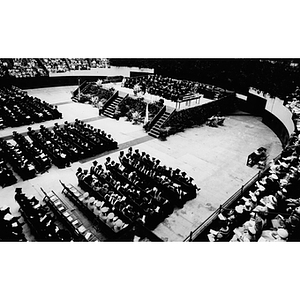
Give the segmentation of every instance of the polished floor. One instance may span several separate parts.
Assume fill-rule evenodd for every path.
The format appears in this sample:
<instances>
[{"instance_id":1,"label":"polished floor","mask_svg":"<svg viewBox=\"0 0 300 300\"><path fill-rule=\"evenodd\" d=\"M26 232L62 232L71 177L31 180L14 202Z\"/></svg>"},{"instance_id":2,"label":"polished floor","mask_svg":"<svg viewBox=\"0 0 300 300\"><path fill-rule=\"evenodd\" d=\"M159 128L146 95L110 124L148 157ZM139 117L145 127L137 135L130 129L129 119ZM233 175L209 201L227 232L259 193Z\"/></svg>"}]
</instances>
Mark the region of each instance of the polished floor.
<instances>
[{"instance_id":1,"label":"polished floor","mask_svg":"<svg viewBox=\"0 0 300 300\"><path fill-rule=\"evenodd\" d=\"M42 123L47 127L53 126L56 122L60 124L67 120L72 122L76 118L83 120L95 127L100 128L111 134L119 144L119 150L72 164L70 167L62 170L55 167L31 180L23 181L19 179L15 185L0 190L0 206L7 205L11 207L12 214L19 215L18 206L14 200L14 192L16 187L22 187L24 192L29 195L35 195L39 200L43 199L42 187L46 192L53 190L69 205L76 209L61 193L62 189L59 180L76 185L77 181L75 172L78 167L89 168L96 158L100 163L104 162L107 155L116 159L120 149L126 149L131 146L146 152L155 157L160 159L163 164L175 168L179 168L194 178L196 183L201 189L196 198L186 203L183 208L177 210L156 228L153 232L165 241L182 241L214 211L252 177L259 171L255 168L246 167L247 156L261 146L267 148L269 160L278 155L282 149L279 139L269 128L262 123L260 118L248 115L238 114L227 116L223 127L214 128L204 125L186 130L173 136L168 137L167 141L161 141L148 136L141 125L133 125L122 118L118 121L104 117L99 117L97 109L89 105L71 102L71 91L75 90L76 86L45 88L27 90L29 94L56 105L63 114L63 119ZM0 136L10 141L13 130L23 133L27 132L27 125L17 128L10 128L0 131ZM105 236L95 231L92 225L83 215L78 212L80 218L86 227L90 228L97 235L100 240L106 240ZM34 240L27 228L26 235L28 239ZM39 128L40 124L33 124L31 128ZM167 101L167 105L173 104Z\"/></svg>"}]
</instances>

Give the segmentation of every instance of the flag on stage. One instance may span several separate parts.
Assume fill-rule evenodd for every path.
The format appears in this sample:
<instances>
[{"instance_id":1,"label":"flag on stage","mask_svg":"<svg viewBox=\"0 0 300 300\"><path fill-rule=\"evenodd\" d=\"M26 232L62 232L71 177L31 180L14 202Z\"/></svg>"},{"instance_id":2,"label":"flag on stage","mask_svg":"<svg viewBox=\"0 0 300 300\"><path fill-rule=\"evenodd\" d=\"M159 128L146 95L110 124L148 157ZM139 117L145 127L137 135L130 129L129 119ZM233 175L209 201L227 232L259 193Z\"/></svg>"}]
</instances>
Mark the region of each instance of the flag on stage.
<instances>
[{"instance_id":1,"label":"flag on stage","mask_svg":"<svg viewBox=\"0 0 300 300\"><path fill-rule=\"evenodd\" d=\"M147 102L146 106L146 110L144 124L146 124L149 120L149 116L148 105L149 105Z\"/></svg>"},{"instance_id":2,"label":"flag on stage","mask_svg":"<svg viewBox=\"0 0 300 300\"><path fill-rule=\"evenodd\" d=\"M78 98L80 101L80 95L81 97L80 92L80 80L78 80Z\"/></svg>"}]
</instances>

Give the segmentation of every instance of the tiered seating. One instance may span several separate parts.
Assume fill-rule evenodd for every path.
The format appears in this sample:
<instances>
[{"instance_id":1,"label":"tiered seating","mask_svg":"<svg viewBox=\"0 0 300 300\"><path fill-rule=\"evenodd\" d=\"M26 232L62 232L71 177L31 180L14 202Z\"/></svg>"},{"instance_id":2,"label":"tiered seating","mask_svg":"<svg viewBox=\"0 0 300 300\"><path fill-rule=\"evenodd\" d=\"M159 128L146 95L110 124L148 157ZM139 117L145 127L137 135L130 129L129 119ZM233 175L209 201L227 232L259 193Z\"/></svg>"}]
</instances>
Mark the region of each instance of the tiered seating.
<instances>
[{"instance_id":1,"label":"tiered seating","mask_svg":"<svg viewBox=\"0 0 300 300\"><path fill-rule=\"evenodd\" d=\"M0 150L2 154L3 152L4 157L9 163L12 167L14 171L20 175L23 180L26 180L35 177L36 173L36 170L34 165L30 157L27 157L27 154L17 145L13 146L11 143L4 141L1 137L0 140Z\"/></svg>"},{"instance_id":2,"label":"tiered seating","mask_svg":"<svg viewBox=\"0 0 300 300\"><path fill-rule=\"evenodd\" d=\"M107 158L105 165L106 171L95 161L89 173L87 170L83 171L79 168L77 175L80 186L96 198L106 199L113 207L113 209L121 213L133 222L137 221L140 222L148 228L153 229L169 215L172 213L175 206L182 207L186 201L195 198L197 188L192 182L192 178L187 178L185 172L180 173L179 169L173 170L160 165L159 160L151 159L149 155L145 153L140 154L138 150L133 153L130 147L126 156L122 150L120 153L120 159L121 165Z\"/></svg>"},{"instance_id":3,"label":"tiered seating","mask_svg":"<svg viewBox=\"0 0 300 300\"><path fill-rule=\"evenodd\" d=\"M96 241L98 240L92 232L84 226L74 213L72 213L57 195L52 191L53 192L46 193L44 192L46 197L45 198L46 202L49 206L66 226L71 232L74 239L78 241Z\"/></svg>"},{"instance_id":4,"label":"tiered seating","mask_svg":"<svg viewBox=\"0 0 300 300\"><path fill-rule=\"evenodd\" d=\"M105 229L106 232L112 236L117 235L121 235L128 226L128 221L123 215L118 213L118 211L114 209L108 201L99 194L95 195L98 197L90 196L88 192L82 193L71 184L66 185L61 182L63 188L63 193L83 211L87 217L93 221L100 229ZM84 182L80 184L84 186ZM88 184L86 184L86 188L88 188Z\"/></svg>"},{"instance_id":5,"label":"tiered seating","mask_svg":"<svg viewBox=\"0 0 300 300\"><path fill-rule=\"evenodd\" d=\"M283 151L279 160L271 163L269 168L251 190L230 209L223 210L219 217L219 221L215 222L212 226L208 237L210 241L218 241L227 240L244 242L255 241L263 242L284 241L300 241L300 192L299 188L300 172L300 164L299 160L300 148L300 141L298 136L293 134L287 146Z\"/></svg>"},{"instance_id":6,"label":"tiered seating","mask_svg":"<svg viewBox=\"0 0 300 300\"><path fill-rule=\"evenodd\" d=\"M23 193L21 187L16 189L15 199L20 207L20 211L24 219L28 224L34 237L39 241L69 241L73 240L73 239L69 232L64 228L60 224L57 220L53 215L47 206L41 205L37 199L33 196L28 197Z\"/></svg>"},{"instance_id":7,"label":"tiered seating","mask_svg":"<svg viewBox=\"0 0 300 300\"><path fill-rule=\"evenodd\" d=\"M74 125L67 122L61 127L56 124L52 130L48 129L44 125L39 126L41 131L37 132L29 127L28 135L33 141L35 146L44 150L44 152L48 154L55 165L61 168L71 165L69 163L114 149L118 147L117 142L113 140L110 134L107 134L99 129L94 128L90 125L76 119Z\"/></svg>"},{"instance_id":8,"label":"tiered seating","mask_svg":"<svg viewBox=\"0 0 300 300\"><path fill-rule=\"evenodd\" d=\"M57 106L54 106L44 101L41 101L40 99L28 96L27 93L16 87L12 86L10 89L6 88L0 89L0 125L2 128L10 126L13 127L31 124L55 119L62 118L62 114L57 110Z\"/></svg>"},{"instance_id":9,"label":"tiered seating","mask_svg":"<svg viewBox=\"0 0 300 300\"><path fill-rule=\"evenodd\" d=\"M44 64L47 70L51 73L63 73L69 71L69 67L65 59L57 58L45 58L41 60Z\"/></svg>"},{"instance_id":10,"label":"tiered seating","mask_svg":"<svg viewBox=\"0 0 300 300\"><path fill-rule=\"evenodd\" d=\"M19 78L29 77L46 76L48 75L45 70L41 67L39 65L36 59L15 58L14 60L13 58L13 68L9 70L9 74L14 77Z\"/></svg>"},{"instance_id":11,"label":"tiered seating","mask_svg":"<svg viewBox=\"0 0 300 300\"><path fill-rule=\"evenodd\" d=\"M20 218L20 216L16 217L15 217L11 214L10 209L9 207L0 207L0 241L26 241L26 239L23 233L23 231L22 226L25 224L20 223L18 219Z\"/></svg>"},{"instance_id":12,"label":"tiered seating","mask_svg":"<svg viewBox=\"0 0 300 300\"><path fill-rule=\"evenodd\" d=\"M90 61L91 68L104 68L109 66L109 63L108 59L104 58L91 58Z\"/></svg>"},{"instance_id":13,"label":"tiered seating","mask_svg":"<svg viewBox=\"0 0 300 300\"><path fill-rule=\"evenodd\" d=\"M90 67L89 60L84 58L70 58L72 59L67 59L69 64L70 70L90 70Z\"/></svg>"}]
</instances>

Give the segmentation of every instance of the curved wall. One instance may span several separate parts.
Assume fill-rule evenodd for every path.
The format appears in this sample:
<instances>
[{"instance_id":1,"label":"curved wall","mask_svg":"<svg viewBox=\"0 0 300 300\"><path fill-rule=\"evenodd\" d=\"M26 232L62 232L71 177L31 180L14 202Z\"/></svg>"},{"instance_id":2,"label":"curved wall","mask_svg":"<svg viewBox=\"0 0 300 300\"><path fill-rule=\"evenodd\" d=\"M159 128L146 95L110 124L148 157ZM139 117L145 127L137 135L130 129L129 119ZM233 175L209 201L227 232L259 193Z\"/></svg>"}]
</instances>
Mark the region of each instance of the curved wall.
<instances>
[{"instance_id":1,"label":"curved wall","mask_svg":"<svg viewBox=\"0 0 300 300\"><path fill-rule=\"evenodd\" d=\"M249 91L249 97L253 98L254 97L259 101L266 102L265 107L262 116L263 117L262 122L264 123L274 131L282 142L283 146L285 146L288 140L290 135L294 132L295 128L294 123L292 119L292 114L290 110L283 105L284 101L278 98L272 98L267 94L262 93L250 88Z\"/></svg>"}]
</instances>

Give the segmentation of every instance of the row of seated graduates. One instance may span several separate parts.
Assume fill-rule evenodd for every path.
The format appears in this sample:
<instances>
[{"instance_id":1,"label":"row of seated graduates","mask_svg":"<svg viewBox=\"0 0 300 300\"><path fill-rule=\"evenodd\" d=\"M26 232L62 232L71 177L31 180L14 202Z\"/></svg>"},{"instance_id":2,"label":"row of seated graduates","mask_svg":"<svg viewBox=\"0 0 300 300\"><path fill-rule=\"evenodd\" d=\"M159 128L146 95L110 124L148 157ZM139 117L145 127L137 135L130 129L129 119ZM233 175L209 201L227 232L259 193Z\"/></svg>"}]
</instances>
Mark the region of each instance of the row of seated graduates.
<instances>
[{"instance_id":1,"label":"row of seated graduates","mask_svg":"<svg viewBox=\"0 0 300 300\"><path fill-rule=\"evenodd\" d=\"M134 208L131 200L127 198L119 192L116 187L116 182L110 177L109 172L104 172L99 173L94 172L90 173L89 171L78 168L76 174L79 187L88 193L83 197L87 200L82 199L82 201L86 203L97 217L103 222L107 224L116 234L120 230L114 226L113 220L109 220L110 214L112 214L122 221L122 227L131 226L140 216ZM90 195L95 203L91 203L89 196Z\"/></svg>"},{"instance_id":2,"label":"row of seated graduates","mask_svg":"<svg viewBox=\"0 0 300 300\"><path fill-rule=\"evenodd\" d=\"M137 180L142 179L146 182L151 182L152 185L157 188L163 198L171 199L178 207L183 207L184 203L196 197L197 190L201 190L193 182L194 178L187 176L186 172L183 172L178 168L174 170L170 167L168 168L164 165L160 165L160 160L155 158L144 152L140 153L138 148L133 151L132 147L129 147L126 154L121 150L119 160L122 165L121 170L129 173L129 178L132 180L136 178Z\"/></svg>"},{"instance_id":3,"label":"row of seated graduates","mask_svg":"<svg viewBox=\"0 0 300 300\"><path fill-rule=\"evenodd\" d=\"M128 174L121 168L120 170L120 164L113 162L108 157L105 163L106 173L102 166L95 163L90 169L90 173L103 180L103 178L107 180L115 190L116 194L109 195L105 196L112 204L120 206L121 210L124 214L126 216L132 220L141 222L144 226L150 229L153 229L174 211L174 205L167 199L161 196L158 191L157 188L153 187L146 192L143 188L143 182L141 179L138 184L130 179ZM126 207L124 202L119 203L122 199L126 199L129 201L130 205Z\"/></svg>"},{"instance_id":4,"label":"row of seated graduates","mask_svg":"<svg viewBox=\"0 0 300 300\"><path fill-rule=\"evenodd\" d=\"M3 123L3 127L7 127L9 126L13 127L32 124L46 121L56 119L62 118L62 114L58 111L57 107L50 104L35 97L28 96L27 92L24 91L14 86L9 87L11 88L3 87L0 91L0 114Z\"/></svg>"},{"instance_id":5,"label":"row of seated graduates","mask_svg":"<svg viewBox=\"0 0 300 300\"><path fill-rule=\"evenodd\" d=\"M23 150L18 144L14 145L13 145L9 142L5 141L4 139L0 138L0 149L2 156L4 159L6 161L10 164L15 172L24 180L30 179L34 177L36 177L35 176L37 172L33 163L30 156L25 152Z\"/></svg>"},{"instance_id":6,"label":"row of seated graduates","mask_svg":"<svg viewBox=\"0 0 300 300\"><path fill-rule=\"evenodd\" d=\"M71 184L66 185L60 181L63 187L63 193L82 210L87 218L90 219L103 233L103 224L105 224L105 231L110 238L116 238L116 234L120 235L124 233L124 229L128 228L130 221L128 222L127 218L117 212L112 205L100 196L92 192L96 197L92 196L87 192L82 193ZM83 170L79 168L78 174ZM79 181L81 185L81 178ZM84 174L82 173L80 177ZM111 235L112 231L114 233Z\"/></svg>"},{"instance_id":7,"label":"row of seated graduates","mask_svg":"<svg viewBox=\"0 0 300 300\"><path fill-rule=\"evenodd\" d=\"M222 228L217 227L217 232L222 231L224 233L216 237L216 241L228 240L235 241L260 241L300 241L300 162L300 136L292 134L288 143L282 152L280 158L277 162L271 161L269 168L262 178L256 182L253 188L249 191L248 196L244 196L234 204L234 209L224 210L221 218Z\"/></svg>"},{"instance_id":8,"label":"row of seated graduates","mask_svg":"<svg viewBox=\"0 0 300 300\"><path fill-rule=\"evenodd\" d=\"M13 131L13 138L14 140L19 146L28 159L32 161L38 173L43 173L50 169L52 164L50 158L40 149L34 146L32 142L31 142L24 136L20 134L15 131Z\"/></svg>"},{"instance_id":9,"label":"row of seated graduates","mask_svg":"<svg viewBox=\"0 0 300 300\"><path fill-rule=\"evenodd\" d=\"M86 157L92 156L117 148L118 146L117 142L112 139L111 135L107 134L103 131L95 128L88 124L86 124L82 121L76 119L74 123L72 124L66 121L62 128L56 123L54 127L51 131L41 124L39 133L29 127L28 132L29 137L33 140L35 146L43 149L50 156L53 163L60 168L63 168L70 165L70 163Z\"/></svg>"},{"instance_id":10,"label":"row of seated graduates","mask_svg":"<svg viewBox=\"0 0 300 300\"><path fill-rule=\"evenodd\" d=\"M95 161L89 172L86 169L83 173L79 168L77 175L80 186L84 186L84 189L90 191L96 190L128 218L134 221L138 221L150 229L154 229L157 225L173 212L174 206L178 206L182 207L185 201L192 199L196 196L197 187L191 183L193 179L185 177L185 171L181 175L179 170L174 172L169 167L169 176L176 181L177 190L171 188L171 180L167 176L161 175L164 183L155 180L148 171L154 169L154 166L144 167L145 173L136 168L141 176L137 176L133 166L133 160L128 168L126 159L131 159L130 153L132 149L130 146L124 160L124 151L120 151L120 163L122 160L122 165L113 161L108 156L105 163L106 170ZM165 169L157 163L155 167L157 174L162 174ZM147 154L146 160L151 157ZM139 150L135 150L136 155ZM111 191L107 190L109 186ZM149 160L150 165L152 160Z\"/></svg>"},{"instance_id":11,"label":"row of seated graduates","mask_svg":"<svg viewBox=\"0 0 300 300\"><path fill-rule=\"evenodd\" d=\"M22 228L24 224L19 221L20 216L14 216L12 215L9 207L0 207L0 241L26 241L26 239L23 232L23 228Z\"/></svg>"},{"instance_id":12,"label":"row of seated graduates","mask_svg":"<svg viewBox=\"0 0 300 300\"><path fill-rule=\"evenodd\" d=\"M0 184L3 188L14 184L17 182L17 179L10 168L7 165L2 153L2 151L0 148Z\"/></svg>"},{"instance_id":13,"label":"row of seated graduates","mask_svg":"<svg viewBox=\"0 0 300 300\"><path fill-rule=\"evenodd\" d=\"M46 204L57 217L62 224L68 231L72 237L72 240L77 241L97 241L98 239L89 229L85 227L81 221L81 219L73 208L71 208L63 201L59 197L54 191L46 192L41 187L41 189L45 196L43 200Z\"/></svg>"},{"instance_id":14,"label":"row of seated graduates","mask_svg":"<svg viewBox=\"0 0 300 300\"><path fill-rule=\"evenodd\" d=\"M21 214L26 222L27 222L36 240L41 241L69 241L73 240L69 232L64 228L61 225L51 211L48 206L40 204L36 197L32 196L27 197L22 191L22 188L16 188L15 193L15 200L19 205Z\"/></svg>"},{"instance_id":15,"label":"row of seated graduates","mask_svg":"<svg viewBox=\"0 0 300 300\"><path fill-rule=\"evenodd\" d=\"M160 96L166 99L172 100L176 101L179 97L195 90L195 83L190 81L182 80L178 80L166 77L162 77L161 75L149 75L146 77L138 77L126 78L124 85L125 87L132 88L137 84L141 86L143 90L147 90L151 94Z\"/></svg>"}]
</instances>

